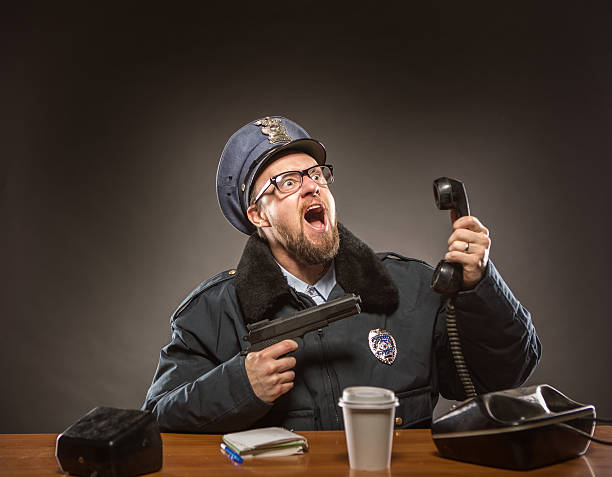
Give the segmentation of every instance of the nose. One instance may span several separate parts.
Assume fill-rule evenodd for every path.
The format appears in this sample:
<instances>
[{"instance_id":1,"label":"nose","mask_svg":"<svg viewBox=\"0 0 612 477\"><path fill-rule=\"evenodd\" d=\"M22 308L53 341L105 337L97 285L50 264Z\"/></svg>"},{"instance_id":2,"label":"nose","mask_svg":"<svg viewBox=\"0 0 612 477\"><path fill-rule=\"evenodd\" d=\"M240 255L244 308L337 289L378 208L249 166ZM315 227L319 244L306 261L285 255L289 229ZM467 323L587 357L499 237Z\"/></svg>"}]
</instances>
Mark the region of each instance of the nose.
<instances>
[{"instance_id":1,"label":"nose","mask_svg":"<svg viewBox=\"0 0 612 477\"><path fill-rule=\"evenodd\" d=\"M305 174L302 180L301 193L302 196L306 196L311 194L314 195L318 195L320 191L320 187L313 179L306 175Z\"/></svg>"}]
</instances>

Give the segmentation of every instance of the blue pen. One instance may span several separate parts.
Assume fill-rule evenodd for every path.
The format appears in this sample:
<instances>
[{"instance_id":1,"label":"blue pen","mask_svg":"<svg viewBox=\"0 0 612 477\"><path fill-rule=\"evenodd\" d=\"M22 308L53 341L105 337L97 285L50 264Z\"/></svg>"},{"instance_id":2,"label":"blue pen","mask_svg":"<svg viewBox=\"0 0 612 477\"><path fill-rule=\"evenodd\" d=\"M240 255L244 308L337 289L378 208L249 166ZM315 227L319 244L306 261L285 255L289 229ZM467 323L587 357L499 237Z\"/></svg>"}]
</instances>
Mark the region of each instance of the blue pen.
<instances>
[{"instance_id":1,"label":"blue pen","mask_svg":"<svg viewBox=\"0 0 612 477\"><path fill-rule=\"evenodd\" d=\"M231 460L237 463L241 463L243 462L243 458L237 453L224 443L220 443L220 447L224 454Z\"/></svg>"}]
</instances>

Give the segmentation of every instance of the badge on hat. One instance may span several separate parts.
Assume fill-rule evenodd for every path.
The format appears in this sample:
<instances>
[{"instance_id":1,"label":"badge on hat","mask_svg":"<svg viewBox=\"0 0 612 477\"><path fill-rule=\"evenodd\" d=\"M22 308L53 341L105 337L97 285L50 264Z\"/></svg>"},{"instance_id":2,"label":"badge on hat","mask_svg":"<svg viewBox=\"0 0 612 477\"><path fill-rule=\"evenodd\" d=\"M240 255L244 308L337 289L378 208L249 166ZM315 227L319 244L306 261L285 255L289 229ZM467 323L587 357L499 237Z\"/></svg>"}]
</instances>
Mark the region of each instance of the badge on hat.
<instances>
[{"instance_id":1,"label":"badge on hat","mask_svg":"<svg viewBox=\"0 0 612 477\"><path fill-rule=\"evenodd\" d=\"M261 130L262 134L267 135L270 143L273 144L285 142L289 142L293 140L287 133L285 126L281 122L281 118L273 118L268 117L259 120L254 123L257 126L261 126Z\"/></svg>"},{"instance_id":2,"label":"badge on hat","mask_svg":"<svg viewBox=\"0 0 612 477\"><path fill-rule=\"evenodd\" d=\"M368 337L368 341L370 349L376 358L382 362L389 365L393 364L397 355L397 349L395 340L391 334L386 330L378 328L370 331Z\"/></svg>"}]
</instances>

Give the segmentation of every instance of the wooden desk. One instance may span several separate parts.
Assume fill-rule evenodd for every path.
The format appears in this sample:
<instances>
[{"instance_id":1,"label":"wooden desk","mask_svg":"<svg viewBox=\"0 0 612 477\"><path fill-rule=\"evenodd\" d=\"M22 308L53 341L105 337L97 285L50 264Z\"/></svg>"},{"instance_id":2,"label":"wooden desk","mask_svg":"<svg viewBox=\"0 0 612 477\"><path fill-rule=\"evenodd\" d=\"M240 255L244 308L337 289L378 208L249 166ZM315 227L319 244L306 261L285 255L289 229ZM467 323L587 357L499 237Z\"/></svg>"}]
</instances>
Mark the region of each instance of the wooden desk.
<instances>
[{"instance_id":1,"label":"wooden desk","mask_svg":"<svg viewBox=\"0 0 612 477\"><path fill-rule=\"evenodd\" d=\"M468 476L472 477L497 475L506 476L581 476L598 477L612 475L612 448L592 442L585 456L558 464L526 472L504 470L453 461L439 457L428 430L395 430L391 469L383 472L356 472L349 469L344 433L339 431L300 432L309 439L310 452L305 455L275 458L246 459L243 464L233 464L219 451L220 435L163 434L163 469L149 476L184 477L238 475L285 476L379 476ZM58 477L62 475L54 455L56 434L5 434L0 436L0 476L21 477ZM612 439L612 426L599 426L595 435L608 440Z\"/></svg>"}]
</instances>

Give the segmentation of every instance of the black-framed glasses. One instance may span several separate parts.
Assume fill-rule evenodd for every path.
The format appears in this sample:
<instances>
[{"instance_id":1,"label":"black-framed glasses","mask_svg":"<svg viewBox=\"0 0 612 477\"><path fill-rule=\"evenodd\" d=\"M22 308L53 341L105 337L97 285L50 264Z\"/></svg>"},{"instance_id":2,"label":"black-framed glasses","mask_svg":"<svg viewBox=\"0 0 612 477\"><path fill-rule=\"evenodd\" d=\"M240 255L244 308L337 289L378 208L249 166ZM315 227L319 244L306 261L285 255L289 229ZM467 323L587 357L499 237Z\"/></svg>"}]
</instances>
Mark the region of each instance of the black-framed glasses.
<instances>
[{"instance_id":1,"label":"black-framed glasses","mask_svg":"<svg viewBox=\"0 0 612 477\"><path fill-rule=\"evenodd\" d=\"M274 185L280 193L287 194L297 191L301 186L303 182L303 177L306 175L320 186L326 187L333 182L334 178L332 165L315 165L301 171L289 171L270 177L256 196L252 203L256 203L270 185Z\"/></svg>"}]
</instances>

